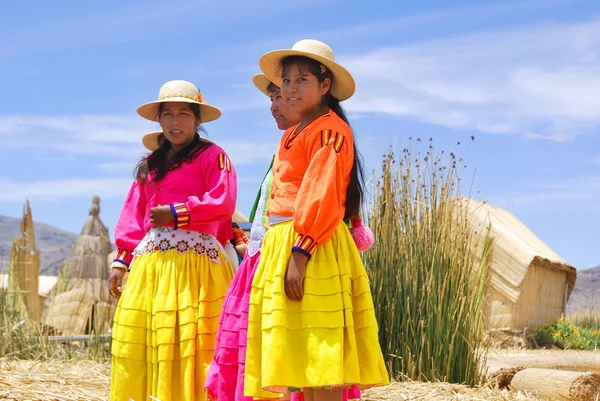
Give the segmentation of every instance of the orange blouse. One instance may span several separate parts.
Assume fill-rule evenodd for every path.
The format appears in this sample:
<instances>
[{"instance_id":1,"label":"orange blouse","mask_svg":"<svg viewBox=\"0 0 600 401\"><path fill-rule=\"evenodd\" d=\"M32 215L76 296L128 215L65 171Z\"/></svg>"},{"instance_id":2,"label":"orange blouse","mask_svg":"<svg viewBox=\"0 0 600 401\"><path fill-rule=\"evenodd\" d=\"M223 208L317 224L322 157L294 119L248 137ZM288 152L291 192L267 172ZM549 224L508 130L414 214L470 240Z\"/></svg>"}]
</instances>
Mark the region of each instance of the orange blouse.
<instances>
[{"instance_id":1,"label":"orange blouse","mask_svg":"<svg viewBox=\"0 0 600 401\"><path fill-rule=\"evenodd\" d=\"M329 240L345 215L346 193L354 160L353 134L349 126L335 112L329 112L314 120L300 132L296 132L297 126L289 129L285 132L280 142L273 166L273 178L267 214L271 215L292 216L298 237L293 247L310 256L317 246Z\"/></svg>"}]
</instances>

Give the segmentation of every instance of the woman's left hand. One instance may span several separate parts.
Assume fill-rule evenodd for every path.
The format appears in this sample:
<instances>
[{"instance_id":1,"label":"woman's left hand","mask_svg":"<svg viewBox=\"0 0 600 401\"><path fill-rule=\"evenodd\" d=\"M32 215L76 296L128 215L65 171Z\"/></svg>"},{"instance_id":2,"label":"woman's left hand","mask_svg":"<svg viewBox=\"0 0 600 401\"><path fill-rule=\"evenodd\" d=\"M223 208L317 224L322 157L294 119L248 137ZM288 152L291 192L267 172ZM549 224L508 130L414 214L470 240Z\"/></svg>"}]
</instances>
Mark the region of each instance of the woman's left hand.
<instances>
[{"instance_id":1,"label":"woman's left hand","mask_svg":"<svg viewBox=\"0 0 600 401\"><path fill-rule=\"evenodd\" d=\"M306 264L308 260L308 257L302 253L297 251L292 253L285 277L285 293L291 300L298 301L302 299L304 294L303 285L306 269Z\"/></svg>"},{"instance_id":2,"label":"woman's left hand","mask_svg":"<svg viewBox=\"0 0 600 401\"><path fill-rule=\"evenodd\" d=\"M159 206L150 209L150 222L153 227L168 226L172 226L172 222L174 221L173 214L169 205L165 205Z\"/></svg>"}]
</instances>

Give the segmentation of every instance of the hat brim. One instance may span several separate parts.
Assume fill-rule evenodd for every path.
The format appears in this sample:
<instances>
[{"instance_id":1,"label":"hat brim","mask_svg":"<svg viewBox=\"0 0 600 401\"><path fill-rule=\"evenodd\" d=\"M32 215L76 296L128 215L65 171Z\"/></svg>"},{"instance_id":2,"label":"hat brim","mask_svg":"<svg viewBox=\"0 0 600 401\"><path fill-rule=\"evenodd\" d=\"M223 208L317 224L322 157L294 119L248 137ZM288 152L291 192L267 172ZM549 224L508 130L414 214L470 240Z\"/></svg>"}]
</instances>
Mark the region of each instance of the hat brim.
<instances>
[{"instance_id":1,"label":"hat brim","mask_svg":"<svg viewBox=\"0 0 600 401\"><path fill-rule=\"evenodd\" d=\"M356 86L353 76L343 66L328 58L309 52L287 49L283 50L275 50L267 53L262 56L259 61L259 65L261 70L269 80L280 87L282 86L281 69L281 62L285 57L294 56L303 56L318 61L332 71L334 79L331 89L331 94L339 101L343 101L348 99L354 94Z\"/></svg>"},{"instance_id":2,"label":"hat brim","mask_svg":"<svg viewBox=\"0 0 600 401\"><path fill-rule=\"evenodd\" d=\"M178 102L194 104L198 104L200 107L201 123L213 121L219 118L222 114L218 108L207 103L197 101L182 97L172 97L146 103L137 108L137 113L142 117L149 120L158 122L159 120L158 112L160 103L174 102Z\"/></svg>"},{"instance_id":3,"label":"hat brim","mask_svg":"<svg viewBox=\"0 0 600 401\"><path fill-rule=\"evenodd\" d=\"M161 131L157 131L159 132L152 132L147 134L143 136L142 141L143 146L150 151L153 152L159 148L160 147L159 140L160 135L164 133ZM208 142L213 143L212 141L204 137L201 137L201 139Z\"/></svg>"},{"instance_id":4,"label":"hat brim","mask_svg":"<svg viewBox=\"0 0 600 401\"><path fill-rule=\"evenodd\" d=\"M143 144L145 148L152 152L153 152L158 149L160 145L158 140L160 136L160 135L164 133L162 131L158 132L152 132L147 134L143 136L142 140L142 144Z\"/></svg>"},{"instance_id":5,"label":"hat brim","mask_svg":"<svg viewBox=\"0 0 600 401\"><path fill-rule=\"evenodd\" d=\"M270 81L265 74L256 74L252 77L252 81L255 86L263 93L269 97L271 96L270 92L268 90L269 85L274 84L272 85L277 85Z\"/></svg>"}]
</instances>

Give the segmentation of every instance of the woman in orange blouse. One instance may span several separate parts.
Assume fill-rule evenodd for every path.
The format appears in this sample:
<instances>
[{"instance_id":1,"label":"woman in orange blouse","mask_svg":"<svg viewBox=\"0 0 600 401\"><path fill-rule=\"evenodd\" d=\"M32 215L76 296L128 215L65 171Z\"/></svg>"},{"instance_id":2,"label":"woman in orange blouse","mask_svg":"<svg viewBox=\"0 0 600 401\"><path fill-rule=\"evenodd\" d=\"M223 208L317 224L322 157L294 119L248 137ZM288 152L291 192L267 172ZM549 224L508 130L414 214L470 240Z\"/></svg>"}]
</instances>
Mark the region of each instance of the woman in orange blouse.
<instances>
[{"instance_id":1,"label":"woman in orange blouse","mask_svg":"<svg viewBox=\"0 0 600 401\"><path fill-rule=\"evenodd\" d=\"M269 229L264 240L261 260L254 279L251 295L246 366L245 395L260 398L275 398L290 391L304 390L307 401L342 400L342 388L354 385L363 388L387 384L388 377L378 342L378 330L367 276L358 251L345 222L358 215L362 199L361 165L355 149L354 136L339 102L352 96L355 86L351 73L334 61L333 51L325 44L314 40L301 40L290 50L279 50L267 53L260 60L260 68L270 80L279 86L289 108L300 115L300 123L284 132L273 165L273 181L268 205Z\"/></svg>"}]
</instances>

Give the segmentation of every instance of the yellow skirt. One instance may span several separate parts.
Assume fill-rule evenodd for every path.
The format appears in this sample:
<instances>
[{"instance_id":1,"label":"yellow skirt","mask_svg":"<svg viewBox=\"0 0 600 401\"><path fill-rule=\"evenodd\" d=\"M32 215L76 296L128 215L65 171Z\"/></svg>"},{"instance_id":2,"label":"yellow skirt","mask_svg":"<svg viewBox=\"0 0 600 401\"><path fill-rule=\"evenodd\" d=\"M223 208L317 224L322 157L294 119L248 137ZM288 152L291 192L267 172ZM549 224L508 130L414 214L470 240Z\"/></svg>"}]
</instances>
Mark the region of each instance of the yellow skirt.
<instances>
[{"instance_id":1,"label":"yellow skirt","mask_svg":"<svg viewBox=\"0 0 600 401\"><path fill-rule=\"evenodd\" d=\"M112 348L111 401L124 400L147 401L151 395L161 401L190 401L205 400L204 383L206 374L213 357L219 316L224 296L233 275L232 267L227 257L219 250L220 264L212 261L209 257L192 252L181 253L174 249L165 252L157 251L136 257L125 289L118 303L114 321Z\"/></svg>"},{"instance_id":2,"label":"yellow skirt","mask_svg":"<svg viewBox=\"0 0 600 401\"><path fill-rule=\"evenodd\" d=\"M341 222L331 239L318 247L307 265L304 283L304 298L299 302L288 299L284 290L284 279L296 235L291 221L272 226L268 231L263 244L261 257L252 286L250 305L245 384L245 395L260 398L275 398L279 394L285 394L290 388L329 387L356 385L361 389L390 383L378 339L378 331L368 279L361 258L347 227Z\"/></svg>"}]
</instances>

